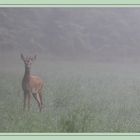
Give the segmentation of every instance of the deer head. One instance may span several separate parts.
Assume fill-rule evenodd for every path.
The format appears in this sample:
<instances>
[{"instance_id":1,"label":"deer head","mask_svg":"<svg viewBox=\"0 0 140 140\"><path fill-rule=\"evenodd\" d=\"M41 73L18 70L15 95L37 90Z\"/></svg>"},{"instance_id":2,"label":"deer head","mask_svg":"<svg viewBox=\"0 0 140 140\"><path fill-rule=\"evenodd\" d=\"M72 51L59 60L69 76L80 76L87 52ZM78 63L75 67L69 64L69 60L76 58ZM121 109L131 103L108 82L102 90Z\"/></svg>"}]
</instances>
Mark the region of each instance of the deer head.
<instances>
[{"instance_id":1,"label":"deer head","mask_svg":"<svg viewBox=\"0 0 140 140\"><path fill-rule=\"evenodd\" d=\"M34 61L36 60L37 55L32 56L34 57L29 56L31 57L26 56L26 57L22 54L21 53L21 58L23 61L25 65L25 68L30 69L33 62Z\"/></svg>"}]
</instances>

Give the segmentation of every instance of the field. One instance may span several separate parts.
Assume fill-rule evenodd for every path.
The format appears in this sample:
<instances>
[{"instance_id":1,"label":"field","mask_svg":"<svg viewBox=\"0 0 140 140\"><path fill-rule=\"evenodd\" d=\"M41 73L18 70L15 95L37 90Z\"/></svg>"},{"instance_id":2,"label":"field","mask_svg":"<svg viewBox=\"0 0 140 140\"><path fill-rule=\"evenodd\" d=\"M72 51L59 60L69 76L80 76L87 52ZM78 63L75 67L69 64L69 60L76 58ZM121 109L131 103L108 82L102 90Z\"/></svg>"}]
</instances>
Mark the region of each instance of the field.
<instances>
[{"instance_id":1,"label":"field","mask_svg":"<svg viewBox=\"0 0 140 140\"><path fill-rule=\"evenodd\" d=\"M16 61L9 62L8 59L3 59L4 63L1 59L0 80L0 132L123 132L140 132L140 75L139 77L140 69L139 64L125 63L105 63L85 62L81 61L77 62L69 61L47 61L41 58L34 63L32 67L32 72L42 77L45 83L44 90L43 89L44 105L43 112L39 113L37 105L33 98L32 99L31 111L23 111L23 95L21 86L21 82L23 75L24 70L24 66L21 60L16 58Z\"/></svg>"}]
</instances>

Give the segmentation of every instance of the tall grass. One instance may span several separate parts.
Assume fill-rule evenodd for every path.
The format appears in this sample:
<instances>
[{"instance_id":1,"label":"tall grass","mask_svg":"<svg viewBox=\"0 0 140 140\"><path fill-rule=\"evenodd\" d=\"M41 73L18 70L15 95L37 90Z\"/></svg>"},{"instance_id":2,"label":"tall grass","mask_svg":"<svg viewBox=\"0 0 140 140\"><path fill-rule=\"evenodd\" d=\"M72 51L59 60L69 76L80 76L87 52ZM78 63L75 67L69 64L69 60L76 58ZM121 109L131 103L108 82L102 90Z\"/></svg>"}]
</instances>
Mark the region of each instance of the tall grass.
<instances>
[{"instance_id":1,"label":"tall grass","mask_svg":"<svg viewBox=\"0 0 140 140\"><path fill-rule=\"evenodd\" d=\"M134 66L126 66L119 64L100 64L58 63L52 63L41 69L37 65L35 73L40 73L45 83L43 94L44 99L44 107L43 112L39 112L36 102L32 99L32 104L30 112L24 112L22 108L23 106L23 95L21 87L21 81L23 73L22 74L23 70L15 66L15 71L9 68L9 69L4 71L0 71L0 132L140 132L139 126L140 124L140 85L139 68Z\"/></svg>"}]
</instances>

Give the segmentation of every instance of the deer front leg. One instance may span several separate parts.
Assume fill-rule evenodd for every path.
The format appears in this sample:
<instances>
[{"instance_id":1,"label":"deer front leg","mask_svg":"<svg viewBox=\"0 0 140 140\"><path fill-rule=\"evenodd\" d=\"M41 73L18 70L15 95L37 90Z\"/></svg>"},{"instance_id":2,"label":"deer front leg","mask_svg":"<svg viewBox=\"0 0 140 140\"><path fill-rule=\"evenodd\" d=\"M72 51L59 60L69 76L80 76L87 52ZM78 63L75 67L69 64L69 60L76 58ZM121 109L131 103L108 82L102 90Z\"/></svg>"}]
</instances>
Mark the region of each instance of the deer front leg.
<instances>
[{"instance_id":1,"label":"deer front leg","mask_svg":"<svg viewBox=\"0 0 140 140\"><path fill-rule=\"evenodd\" d=\"M24 91L24 100L23 109L25 112L26 108L27 96L27 95Z\"/></svg>"},{"instance_id":2,"label":"deer front leg","mask_svg":"<svg viewBox=\"0 0 140 140\"><path fill-rule=\"evenodd\" d=\"M34 98L37 102L40 112L41 112L41 104L39 99L37 93L32 93L32 94Z\"/></svg>"},{"instance_id":3,"label":"deer front leg","mask_svg":"<svg viewBox=\"0 0 140 140\"><path fill-rule=\"evenodd\" d=\"M40 91L39 93L40 105L40 113L42 110L43 106L42 93Z\"/></svg>"},{"instance_id":4,"label":"deer front leg","mask_svg":"<svg viewBox=\"0 0 140 140\"><path fill-rule=\"evenodd\" d=\"M29 92L28 97L28 111L30 111L30 99L31 97Z\"/></svg>"}]
</instances>

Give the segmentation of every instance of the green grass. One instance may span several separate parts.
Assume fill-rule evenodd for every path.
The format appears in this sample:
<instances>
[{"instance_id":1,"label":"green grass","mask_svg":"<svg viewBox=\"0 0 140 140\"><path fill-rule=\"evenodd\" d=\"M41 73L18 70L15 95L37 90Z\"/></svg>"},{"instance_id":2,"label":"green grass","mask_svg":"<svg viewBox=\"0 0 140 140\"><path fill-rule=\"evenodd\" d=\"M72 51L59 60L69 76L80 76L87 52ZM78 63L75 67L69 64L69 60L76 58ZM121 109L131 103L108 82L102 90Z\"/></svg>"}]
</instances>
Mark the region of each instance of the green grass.
<instances>
[{"instance_id":1,"label":"green grass","mask_svg":"<svg viewBox=\"0 0 140 140\"><path fill-rule=\"evenodd\" d=\"M36 73L40 73L45 83L43 94L45 106L42 113L39 112L36 102L32 99L32 103L30 112L25 112L22 110L23 106L23 95L21 87L21 81L23 74L23 70L15 67L16 72L12 69L5 70L0 72L0 132L140 132L140 127L139 129L140 121L140 80L139 71L140 69L133 65L131 66L127 65L127 66L119 64L78 64L72 63L55 63L47 64L46 68L40 69L36 65Z\"/></svg>"}]
</instances>

